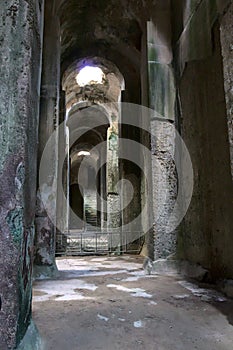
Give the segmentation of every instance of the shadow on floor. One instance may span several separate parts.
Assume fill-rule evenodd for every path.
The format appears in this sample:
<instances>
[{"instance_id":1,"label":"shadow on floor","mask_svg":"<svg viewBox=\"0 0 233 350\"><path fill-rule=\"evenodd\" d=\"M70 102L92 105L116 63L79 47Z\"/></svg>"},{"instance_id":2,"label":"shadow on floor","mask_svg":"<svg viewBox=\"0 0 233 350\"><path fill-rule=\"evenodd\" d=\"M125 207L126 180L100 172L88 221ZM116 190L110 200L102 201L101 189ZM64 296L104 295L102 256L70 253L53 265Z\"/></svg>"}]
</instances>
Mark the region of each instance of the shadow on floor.
<instances>
[{"instance_id":1,"label":"shadow on floor","mask_svg":"<svg viewBox=\"0 0 233 350\"><path fill-rule=\"evenodd\" d=\"M226 301L221 303L217 302L211 302L211 306L212 305L224 315L225 315L230 325L231 324L233 327L233 300L228 300Z\"/></svg>"}]
</instances>

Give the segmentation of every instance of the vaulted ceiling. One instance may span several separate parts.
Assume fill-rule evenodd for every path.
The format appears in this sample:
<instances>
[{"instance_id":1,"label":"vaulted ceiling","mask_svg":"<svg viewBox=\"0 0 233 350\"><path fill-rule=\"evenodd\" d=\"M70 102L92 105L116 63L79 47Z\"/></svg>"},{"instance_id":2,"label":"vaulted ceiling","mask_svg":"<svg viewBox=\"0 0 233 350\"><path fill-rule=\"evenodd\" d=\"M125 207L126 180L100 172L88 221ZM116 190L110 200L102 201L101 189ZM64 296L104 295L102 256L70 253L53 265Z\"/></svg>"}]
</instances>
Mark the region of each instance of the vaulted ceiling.
<instances>
[{"instance_id":1,"label":"vaulted ceiling","mask_svg":"<svg viewBox=\"0 0 233 350\"><path fill-rule=\"evenodd\" d=\"M110 60L116 55L119 61L120 56L127 57L128 62L136 66L138 65L140 60L141 40L141 36L147 20L149 20L153 12L160 11L166 9L169 4L170 0L151 0L147 1L143 0L100 0L96 1L92 0L83 0L79 1L75 0L56 0L58 13L60 18L61 28L61 40L62 48L61 55L63 64L66 65L72 61L72 58L85 57L93 55L103 57Z\"/></svg>"},{"instance_id":2,"label":"vaulted ceiling","mask_svg":"<svg viewBox=\"0 0 233 350\"><path fill-rule=\"evenodd\" d=\"M146 30L147 21L156 16L162 12L165 16L169 15L170 0L86 0L54 0L55 10L60 18L61 32L61 75L77 60L89 57L99 57L107 60L115 64L125 78L126 85L130 91L136 91L140 94L140 77L142 46L142 37ZM132 102L139 102L135 92L135 96L131 98Z\"/></svg>"}]
</instances>

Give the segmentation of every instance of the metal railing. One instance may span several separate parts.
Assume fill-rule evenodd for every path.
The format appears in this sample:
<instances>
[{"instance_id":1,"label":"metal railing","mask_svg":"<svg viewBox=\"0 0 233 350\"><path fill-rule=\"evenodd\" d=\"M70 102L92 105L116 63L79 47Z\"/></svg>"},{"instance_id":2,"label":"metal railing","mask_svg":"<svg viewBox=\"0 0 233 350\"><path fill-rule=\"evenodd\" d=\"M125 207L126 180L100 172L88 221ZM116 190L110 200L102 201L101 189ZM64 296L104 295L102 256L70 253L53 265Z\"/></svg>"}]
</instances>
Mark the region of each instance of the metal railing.
<instances>
[{"instance_id":1,"label":"metal railing","mask_svg":"<svg viewBox=\"0 0 233 350\"><path fill-rule=\"evenodd\" d=\"M64 233L58 233L56 239L56 256L98 255L103 254L116 255L120 255L126 253L139 254L142 248L144 241L144 235L139 231L129 232L131 231L125 231L123 232L118 229L101 230L97 228L92 230L85 231L79 230L74 230Z\"/></svg>"}]
</instances>

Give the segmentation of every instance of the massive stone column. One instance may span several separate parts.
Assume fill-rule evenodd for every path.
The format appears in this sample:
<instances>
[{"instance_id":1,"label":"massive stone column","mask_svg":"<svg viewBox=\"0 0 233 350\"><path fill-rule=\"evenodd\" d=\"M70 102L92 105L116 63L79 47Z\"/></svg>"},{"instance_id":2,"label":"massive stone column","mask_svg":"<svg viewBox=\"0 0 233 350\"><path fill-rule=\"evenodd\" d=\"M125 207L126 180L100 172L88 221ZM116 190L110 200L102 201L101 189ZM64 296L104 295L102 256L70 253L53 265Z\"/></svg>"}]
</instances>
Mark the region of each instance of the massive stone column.
<instances>
[{"instance_id":1,"label":"massive stone column","mask_svg":"<svg viewBox=\"0 0 233 350\"><path fill-rule=\"evenodd\" d=\"M58 158L57 191L57 197L56 204L57 202L56 219L57 224L56 237L56 252L59 253L66 251L67 241L67 235L64 233L67 233L69 224L67 203L63 194L63 190L66 197L68 196L68 190L69 164L67 157L65 157L65 161L63 165L63 161L62 156L68 147L69 140L68 139L67 130L64 122L65 118L66 109L65 102L65 92L60 90L59 116L60 116L59 124L58 147L58 152L59 156Z\"/></svg>"},{"instance_id":2,"label":"massive stone column","mask_svg":"<svg viewBox=\"0 0 233 350\"><path fill-rule=\"evenodd\" d=\"M151 157L152 156L148 157L148 153L146 153L144 148L143 153L141 160L143 171L141 182L141 207L146 206L148 215L146 216L142 216L142 227L147 226L150 228L146 229L144 242L143 248L141 254L150 257L153 261L154 257L154 240L153 219L153 200L150 189L152 188L152 166ZM147 23L145 22L142 38L141 71L141 104L147 107L149 106L148 75L148 47L147 42L148 38L147 33ZM151 139L149 133L146 132L146 130L150 130L150 117L147 109L142 109L142 113L141 122L142 126L141 133L141 142L145 147L150 148Z\"/></svg>"},{"instance_id":3,"label":"massive stone column","mask_svg":"<svg viewBox=\"0 0 233 350\"><path fill-rule=\"evenodd\" d=\"M107 225L110 233L110 237L109 248L111 249L121 245L120 228L121 221L120 218L120 199L118 186L119 178L119 169L118 165L119 161L119 146L118 123L118 116L119 112L117 108L111 116L112 120L111 125L107 133L107 162L106 166L107 170L107 205L108 209L107 220Z\"/></svg>"},{"instance_id":4,"label":"massive stone column","mask_svg":"<svg viewBox=\"0 0 233 350\"><path fill-rule=\"evenodd\" d=\"M60 29L59 20L54 11L53 1L47 1L45 5L45 17L44 40L43 54L41 92L40 115L39 142L39 147L38 160L40 161L46 144L50 137L57 129L59 121L59 103L60 81ZM36 220L36 239L35 243L36 247L34 267L35 277L50 277L57 274L57 270L55 262L55 243L56 229L55 225L56 221L56 209L54 208L54 213L50 213L50 218L46 211L41 200L41 195L43 191L47 192L48 197L52 199L54 207L56 207L57 189L57 172L58 166L57 162L58 144L58 132L56 137L54 138L55 142L53 149L50 153L48 161L52 172L49 177L49 183L41 184L43 188L38 188Z\"/></svg>"},{"instance_id":5,"label":"massive stone column","mask_svg":"<svg viewBox=\"0 0 233 350\"><path fill-rule=\"evenodd\" d=\"M117 123L113 123L108 130L108 137L107 135L108 140L107 161L107 180L108 202L109 208L108 213L109 211L108 226L110 228L116 228L120 226L119 217L119 213L111 214L112 209L116 210L117 207L120 211L119 206L119 192L117 186L119 180L118 157L118 128Z\"/></svg>"},{"instance_id":6,"label":"massive stone column","mask_svg":"<svg viewBox=\"0 0 233 350\"><path fill-rule=\"evenodd\" d=\"M152 21L148 22L148 51L149 73L149 107L155 111L151 125L152 174L153 202L153 228L155 239L154 255L155 259L167 257L176 252L176 231L168 232L167 225L174 207L177 193L177 184L176 169L174 161L175 155L175 131L174 127L175 117L175 102L176 94L173 69L171 64L172 60L172 54L170 44L171 40L170 27L170 23L164 19L170 15L168 8L167 10L158 13Z\"/></svg>"},{"instance_id":7,"label":"massive stone column","mask_svg":"<svg viewBox=\"0 0 233 350\"><path fill-rule=\"evenodd\" d=\"M232 88L233 84L233 66L232 68L233 62L233 2L227 10L222 18L220 27L222 52L223 60L224 80L225 94L227 110L228 122L229 137L231 157L231 166L232 178L233 176L233 109L232 104L233 106L233 92ZM227 2L230 4L230 1Z\"/></svg>"},{"instance_id":8,"label":"massive stone column","mask_svg":"<svg viewBox=\"0 0 233 350\"><path fill-rule=\"evenodd\" d=\"M36 181L38 118L39 102L42 35L43 1L33 0L24 1L18 0L9 0L0 2L0 41L1 45L0 58L0 73L1 79L0 102L0 138L1 142L0 155L0 349L3 350L16 348L22 340L24 345L26 340L33 341L33 349L37 349L36 331L31 322L32 269L34 230L34 220L36 196ZM35 339L25 336L28 329L35 335Z\"/></svg>"}]
</instances>

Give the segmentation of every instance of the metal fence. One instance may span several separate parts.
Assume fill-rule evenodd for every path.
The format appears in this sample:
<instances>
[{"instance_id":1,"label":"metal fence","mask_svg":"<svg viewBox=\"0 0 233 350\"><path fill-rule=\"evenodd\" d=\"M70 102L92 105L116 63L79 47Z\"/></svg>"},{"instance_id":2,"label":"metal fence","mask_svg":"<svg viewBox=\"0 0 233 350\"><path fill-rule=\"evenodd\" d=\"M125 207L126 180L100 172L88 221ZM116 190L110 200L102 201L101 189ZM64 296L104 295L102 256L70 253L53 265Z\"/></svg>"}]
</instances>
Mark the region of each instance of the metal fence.
<instances>
[{"instance_id":1,"label":"metal fence","mask_svg":"<svg viewBox=\"0 0 233 350\"><path fill-rule=\"evenodd\" d=\"M94 255L107 254L111 255L114 254L116 255L126 253L139 254L142 248L144 241L144 236L141 232L137 231L132 232L126 231L122 232L122 231L115 229L109 229L105 231L97 230L90 231L74 230L64 233L57 233L56 242L56 256Z\"/></svg>"}]
</instances>

